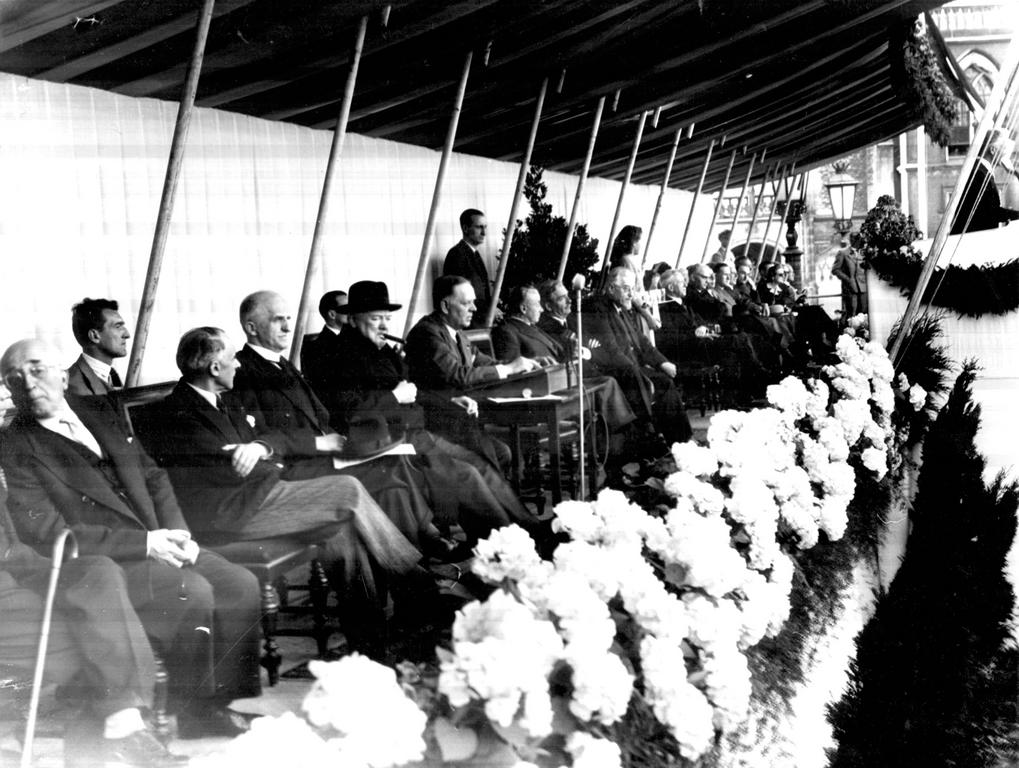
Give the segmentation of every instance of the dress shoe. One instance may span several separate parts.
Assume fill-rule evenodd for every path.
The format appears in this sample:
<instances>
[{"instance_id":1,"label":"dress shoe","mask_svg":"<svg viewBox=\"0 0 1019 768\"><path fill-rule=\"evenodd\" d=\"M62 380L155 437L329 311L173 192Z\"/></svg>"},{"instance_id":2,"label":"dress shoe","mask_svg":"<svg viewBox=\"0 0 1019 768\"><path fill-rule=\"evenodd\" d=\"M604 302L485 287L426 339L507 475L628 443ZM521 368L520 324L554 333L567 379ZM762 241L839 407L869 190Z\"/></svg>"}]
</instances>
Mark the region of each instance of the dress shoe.
<instances>
[{"instance_id":1,"label":"dress shoe","mask_svg":"<svg viewBox=\"0 0 1019 768\"><path fill-rule=\"evenodd\" d=\"M152 768L168 768L185 765L189 762L189 757L171 752L148 730L140 730L123 738L115 739L103 739L99 740L100 765L111 764Z\"/></svg>"},{"instance_id":2,"label":"dress shoe","mask_svg":"<svg viewBox=\"0 0 1019 768\"><path fill-rule=\"evenodd\" d=\"M209 737L224 737L233 738L248 731L251 716L236 712L225 707L204 707L199 709L185 710L177 715L177 736L181 739L193 739Z\"/></svg>"}]
</instances>

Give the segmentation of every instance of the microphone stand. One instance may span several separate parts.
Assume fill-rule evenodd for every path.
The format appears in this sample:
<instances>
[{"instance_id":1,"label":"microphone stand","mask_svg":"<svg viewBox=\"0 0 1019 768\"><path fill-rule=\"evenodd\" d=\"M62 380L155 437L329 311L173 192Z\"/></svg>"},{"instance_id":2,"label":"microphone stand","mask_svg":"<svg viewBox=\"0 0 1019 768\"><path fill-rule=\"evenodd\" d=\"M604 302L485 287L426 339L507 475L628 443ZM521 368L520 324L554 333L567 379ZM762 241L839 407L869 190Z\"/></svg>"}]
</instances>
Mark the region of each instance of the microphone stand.
<instances>
[{"instance_id":1,"label":"microphone stand","mask_svg":"<svg viewBox=\"0 0 1019 768\"><path fill-rule=\"evenodd\" d=\"M580 500L587 500L585 478L586 461L585 444L585 411L583 375L582 312L582 297L583 283L577 286L578 282L575 278L574 285L576 289L577 324L577 350L578 372L577 378L579 413L579 456L580 460L579 493Z\"/></svg>"}]
</instances>

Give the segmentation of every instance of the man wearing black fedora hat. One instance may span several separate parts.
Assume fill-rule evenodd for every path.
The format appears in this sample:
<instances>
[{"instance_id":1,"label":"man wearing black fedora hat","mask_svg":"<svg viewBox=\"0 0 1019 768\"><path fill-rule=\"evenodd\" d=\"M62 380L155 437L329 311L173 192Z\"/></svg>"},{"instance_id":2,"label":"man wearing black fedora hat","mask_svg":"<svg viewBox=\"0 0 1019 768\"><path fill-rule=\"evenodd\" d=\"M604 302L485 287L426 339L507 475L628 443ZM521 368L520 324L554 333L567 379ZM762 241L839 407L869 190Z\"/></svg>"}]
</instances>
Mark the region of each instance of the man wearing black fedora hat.
<instances>
[{"instance_id":1,"label":"man wearing black fedora hat","mask_svg":"<svg viewBox=\"0 0 1019 768\"><path fill-rule=\"evenodd\" d=\"M339 310L353 319L332 342L334 357L343 364L317 369L317 376L311 383L331 412L333 427L342 432L361 419L381 416L393 427L405 433L419 455L413 462L421 472L430 502L440 521L458 522L472 539L484 537L494 528L513 522L530 523L532 518L505 479L490 463L474 452L426 430L422 395L408 379L407 367L400 352L389 343L394 338L388 335L391 314L402 306L390 301L387 285L383 282L363 281L351 285L347 304Z\"/></svg>"}]
</instances>

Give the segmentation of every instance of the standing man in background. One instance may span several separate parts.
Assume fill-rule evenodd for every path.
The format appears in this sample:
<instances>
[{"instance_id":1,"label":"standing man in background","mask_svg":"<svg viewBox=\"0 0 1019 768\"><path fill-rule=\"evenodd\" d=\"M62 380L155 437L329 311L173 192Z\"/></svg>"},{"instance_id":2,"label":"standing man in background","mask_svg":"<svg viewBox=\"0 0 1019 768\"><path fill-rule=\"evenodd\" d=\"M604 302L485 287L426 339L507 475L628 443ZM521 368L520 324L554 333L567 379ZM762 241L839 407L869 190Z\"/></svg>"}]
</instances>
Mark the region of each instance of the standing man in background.
<instances>
[{"instance_id":1,"label":"standing man in background","mask_svg":"<svg viewBox=\"0 0 1019 768\"><path fill-rule=\"evenodd\" d=\"M840 280L841 284L843 315L843 320L868 311L867 302L865 269L860 256L850 244L847 238L843 237L840 242L840 247L836 252L831 274Z\"/></svg>"},{"instance_id":2,"label":"standing man in background","mask_svg":"<svg viewBox=\"0 0 1019 768\"><path fill-rule=\"evenodd\" d=\"M466 278L474 289L476 309L470 328L484 327L488 311L493 302L498 300L492 293L492 287L486 267L478 249L484 243L487 232L487 223L484 213L478 209L468 208L461 213L459 220L463 236L462 240L447 252L443 266L443 276L456 275ZM499 321L503 315L497 308L493 322Z\"/></svg>"},{"instance_id":3,"label":"standing man in background","mask_svg":"<svg viewBox=\"0 0 1019 768\"><path fill-rule=\"evenodd\" d=\"M131 335L119 311L118 301L86 298L72 308L72 330L75 338L82 349L82 354L68 370L68 391L72 394L81 396L104 395L123 386L120 376L112 367L113 359L127 356L127 342Z\"/></svg>"}]
</instances>

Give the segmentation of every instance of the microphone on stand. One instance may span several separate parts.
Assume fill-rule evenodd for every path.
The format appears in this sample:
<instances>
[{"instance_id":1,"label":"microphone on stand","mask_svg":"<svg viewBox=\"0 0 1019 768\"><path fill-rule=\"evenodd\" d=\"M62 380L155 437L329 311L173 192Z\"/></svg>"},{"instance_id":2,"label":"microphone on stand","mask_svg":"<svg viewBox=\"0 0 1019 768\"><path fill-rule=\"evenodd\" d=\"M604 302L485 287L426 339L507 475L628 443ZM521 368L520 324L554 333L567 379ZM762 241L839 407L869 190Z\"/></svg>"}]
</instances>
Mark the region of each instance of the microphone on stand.
<instances>
[{"instance_id":1,"label":"microphone on stand","mask_svg":"<svg viewBox=\"0 0 1019 768\"><path fill-rule=\"evenodd\" d=\"M582 294L586 283L583 273L577 273L573 278L571 286L576 293L577 333L577 353L578 373L577 378L579 413L579 453L580 463L579 494L580 500L585 500L587 496L585 485L585 471L586 465L584 416L585 412L583 374L583 362L582 347L583 343L582 328Z\"/></svg>"}]
</instances>

